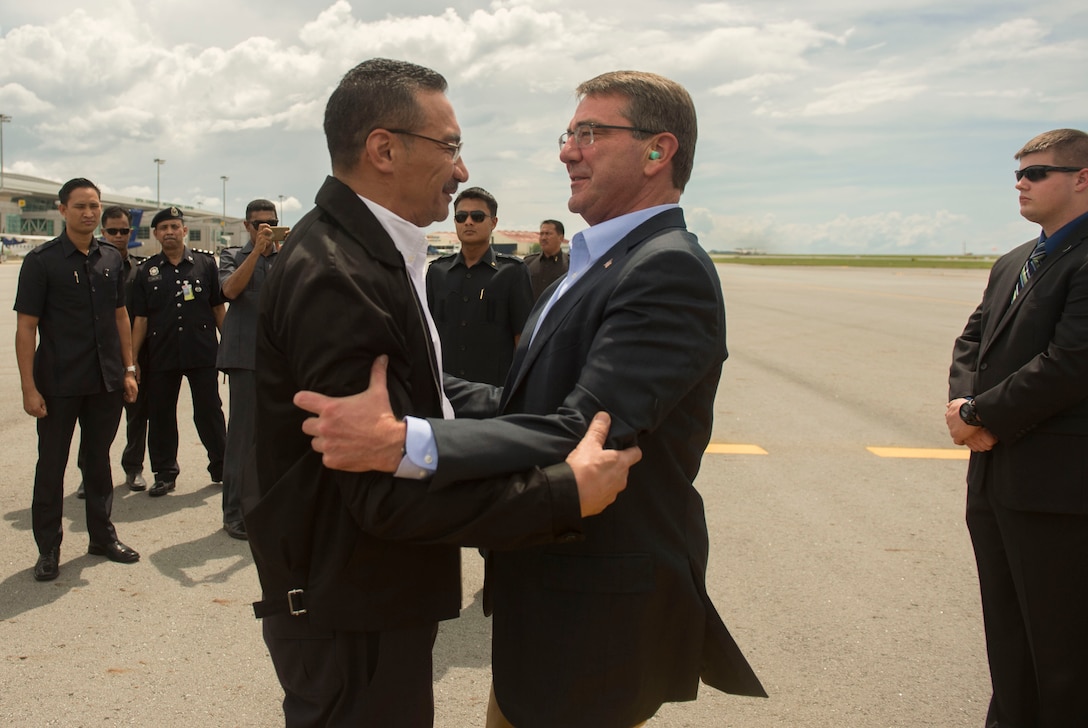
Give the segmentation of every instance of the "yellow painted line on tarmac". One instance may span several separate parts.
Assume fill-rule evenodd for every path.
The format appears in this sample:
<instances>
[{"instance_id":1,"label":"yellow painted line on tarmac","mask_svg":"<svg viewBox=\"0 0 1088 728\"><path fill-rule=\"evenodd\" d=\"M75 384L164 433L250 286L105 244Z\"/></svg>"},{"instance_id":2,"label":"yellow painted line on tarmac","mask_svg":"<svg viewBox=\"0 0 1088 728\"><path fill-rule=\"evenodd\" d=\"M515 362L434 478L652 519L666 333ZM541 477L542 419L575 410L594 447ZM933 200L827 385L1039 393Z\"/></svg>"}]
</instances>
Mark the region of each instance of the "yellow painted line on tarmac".
<instances>
[{"instance_id":1,"label":"yellow painted line on tarmac","mask_svg":"<svg viewBox=\"0 0 1088 728\"><path fill-rule=\"evenodd\" d=\"M949 460L968 460L971 452L964 448L911 448L889 447L866 447L868 451L879 457L892 458L936 459Z\"/></svg>"},{"instance_id":2,"label":"yellow painted line on tarmac","mask_svg":"<svg viewBox=\"0 0 1088 728\"><path fill-rule=\"evenodd\" d=\"M705 452L709 454L728 454L751 455L768 455L767 451L758 445L746 444L718 443L711 443L707 447Z\"/></svg>"}]
</instances>

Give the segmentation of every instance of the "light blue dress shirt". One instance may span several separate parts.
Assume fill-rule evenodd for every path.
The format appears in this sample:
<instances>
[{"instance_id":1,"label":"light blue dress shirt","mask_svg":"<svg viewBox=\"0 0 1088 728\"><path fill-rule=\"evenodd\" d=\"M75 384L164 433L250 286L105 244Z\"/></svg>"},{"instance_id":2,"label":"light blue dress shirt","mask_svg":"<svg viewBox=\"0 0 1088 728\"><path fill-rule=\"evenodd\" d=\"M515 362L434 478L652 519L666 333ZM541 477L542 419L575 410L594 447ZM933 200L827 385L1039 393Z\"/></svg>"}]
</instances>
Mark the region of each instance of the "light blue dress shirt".
<instances>
[{"instance_id":1,"label":"light blue dress shirt","mask_svg":"<svg viewBox=\"0 0 1088 728\"><path fill-rule=\"evenodd\" d=\"M569 270L544 307L533 332L534 338L542 322L556 302L582 279L584 275L605 253L637 227L651 218L667 210L680 207L675 202L632 212L606 221L575 234L571 241ZM406 454L396 475L413 479L424 479L433 475L438 466L438 454L432 428L426 420L408 416L405 448Z\"/></svg>"}]
</instances>

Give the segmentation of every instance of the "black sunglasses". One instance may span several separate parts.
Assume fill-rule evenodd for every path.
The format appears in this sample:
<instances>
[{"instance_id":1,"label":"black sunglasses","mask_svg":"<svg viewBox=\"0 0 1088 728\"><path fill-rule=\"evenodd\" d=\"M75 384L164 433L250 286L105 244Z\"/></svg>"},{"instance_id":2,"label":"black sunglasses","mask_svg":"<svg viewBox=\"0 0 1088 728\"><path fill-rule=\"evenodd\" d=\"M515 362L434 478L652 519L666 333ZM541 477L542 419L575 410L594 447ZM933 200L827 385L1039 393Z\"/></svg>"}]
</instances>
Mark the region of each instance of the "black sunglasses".
<instances>
[{"instance_id":1,"label":"black sunglasses","mask_svg":"<svg viewBox=\"0 0 1088 728\"><path fill-rule=\"evenodd\" d=\"M481 223L489 216L484 212L479 210L475 210L470 212L463 211L455 213L454 218L457 223L464 223L470 215L474 223Z\"/></svg>"},{"instance_id":2,"label":"black sunglasses","mask_svg":"<svg viewBox=\"0 0 1088 728\"><path fill-rule=\"evenodd\" d=\"M131 232L131 228L104 228L105 232L111 236L116 235L129 235Z\"/></svg>"},{"instance_id":3,"label":"black sunglasses","mask_svg":"<svg viewBox=\"0 0 1088 728\"><path fill-rule=\"evenodd\" d=\"M1069 173L1078 172L1084 168L1078 167L1039 165L1032 165L1022 169L1014 170L1016 180L1019 181L1025 177L1031 182L1038 182L1046 178L1049 172L1065 172Z\"/></svg>"},{"instance_id":4,"label":"black sunglasses","mask_svg":"<svg viewBox=\"0 0 1088 728\"><path fill-rule=\"evenodd\" d=\"M270 220L247 220L246 222L255 229L259 228L261 224L266 224L273 227L278 226L278 219L274 219Z\"/></svg>"}]
</instances>

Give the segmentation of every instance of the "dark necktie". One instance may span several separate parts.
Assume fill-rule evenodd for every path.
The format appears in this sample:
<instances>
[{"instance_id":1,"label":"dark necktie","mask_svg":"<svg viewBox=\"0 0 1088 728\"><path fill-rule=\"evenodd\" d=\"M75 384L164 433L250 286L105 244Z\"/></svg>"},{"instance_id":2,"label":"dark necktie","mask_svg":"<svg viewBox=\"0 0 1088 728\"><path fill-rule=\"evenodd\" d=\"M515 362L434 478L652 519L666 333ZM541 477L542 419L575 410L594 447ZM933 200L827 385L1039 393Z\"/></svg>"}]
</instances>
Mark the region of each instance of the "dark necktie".
<instances>
[{"instance_id":1,"label":"dark necktie","mask_svg":"<svg viewBox=\"0 0 1088 728\"><path fill-rule=\"evenodd\" d=\"M1044 239L1040 239L1021 271L1010 303L1016 299L1030 278L1036 271L1046 256L1045 248L1047 243Z\"/></svg>"}]
</instances>

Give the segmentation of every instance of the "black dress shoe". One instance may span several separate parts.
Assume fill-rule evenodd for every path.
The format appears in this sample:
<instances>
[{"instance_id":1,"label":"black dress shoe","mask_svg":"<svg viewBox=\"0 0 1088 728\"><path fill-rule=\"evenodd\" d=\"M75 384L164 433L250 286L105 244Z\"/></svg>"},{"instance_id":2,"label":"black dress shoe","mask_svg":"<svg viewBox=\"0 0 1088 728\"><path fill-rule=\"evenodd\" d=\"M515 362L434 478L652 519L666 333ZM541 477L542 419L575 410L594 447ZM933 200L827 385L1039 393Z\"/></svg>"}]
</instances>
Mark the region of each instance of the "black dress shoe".
<instances>
[{"instance_id":1,"label":"black dress shoe","mask_svg":"<svg viewBox=\"0 0 1088 728\"><path fill-rule=\"evenodd\" d=\"M48 581L56 579L59 574L59 548L54 548L48 552L40 554L38 559L34 568L34 578L38 581Z\"/></svg>"},{"instance_id":2,"label":"black dress shoe","mask_svg":"<svg viewBox=\"0 0 1088 728\"><path fill-rule=\"evenodd\" d=\"M147 484L141 472L136 473L127 473L125 483L130 491L137 492L143 491L147 489Z\"/></svg>"},{"instance_id":3,"label":"black dress shoe","mask_svg":"<svg viewBox=\"0 0 1088 728\"><path fill-rule=\"evenodd\" d=\"M244 521L235 521L233 522L224 523L223 528L230 537L241 540L249 540L245 526Z\"/></svg>"},{"instance_id":4,"label":"black dress shoe","mask_svg":"<svg viewBox=\"0 0 1088 728\"><path fill-rule=\"evenodd\" d=\"M77 489L76 496L79 499L86 499L85 487L85 483L82 479Z\"/></svg>"},{"instance_id":5,"label":"black dress shoe","mask_svg":"<svg viewBox=\"0 0 1088 728\"><path fill-rule=\"evenodd\" d=\"M88 553L94 555L105 556L112 561L120 563L132 563L137 562L140 558L139 553L119 541L114 541L104 545L97 544L93 542L89 544Z\"/></svg>"},{"instance_id":6,"label":"black dress shoe","mask_svg":"<svg viewBox=\"0 0 1088 728\"><path fill-rule=\"evenodd\" d=\"M154 497L162 496L175 489L175 481L162 481L156 480L148 492L149 496Z\"/></svg>"}]
</instances>

